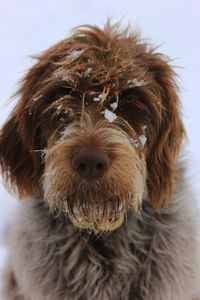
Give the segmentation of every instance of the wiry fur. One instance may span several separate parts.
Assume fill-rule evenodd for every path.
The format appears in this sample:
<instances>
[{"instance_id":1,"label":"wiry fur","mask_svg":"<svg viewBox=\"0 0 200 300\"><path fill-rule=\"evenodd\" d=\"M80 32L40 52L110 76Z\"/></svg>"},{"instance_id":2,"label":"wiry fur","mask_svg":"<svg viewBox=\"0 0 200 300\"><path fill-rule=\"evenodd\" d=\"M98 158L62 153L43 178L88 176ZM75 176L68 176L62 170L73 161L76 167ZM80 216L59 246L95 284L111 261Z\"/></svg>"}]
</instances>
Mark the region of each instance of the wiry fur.
<instances>
[{"instance_id":1,"label":"wiry fur","mask_svg":"<svg viewBox=\"0 0 200 300\"><path fill-rule=\"evenodd\" d=\"M185 131L181 120L175 73L169 65L168 59L143 42L137 33L128 30L120 31L118 25L111 26L109 21L103 30L92 26L76 29L71 37L57 44L36 58L38 62L28 72L19 91L20 100L1 132L0 139L0 161L3 177L10 191L17 191L21 198L26 197L20 204L10 231L9 240L10 257L4 276L3 300L159 300L192 300L197 296L198 272L197 213L196 201L188 187L184 176L185 170L177 160ZM73 156L82 151L100 151L107 154L110 164L103 177L90 181L80 177L72 165ZM104 226L110 222L115 222L121 214L125 214L125 222L117 230L103 231ZM90 225L90 229L76 229L72 222L73 218L81 225L82 220ZM105 117L105 109L112 111L117 118L111 123Z\"/></svg>"},{"instance_id":2,"label":"wiry fur","mask_svg":"<svg viewBox=\"0 0 200 300\"><path fill-rule=\"evenodd\" d=\"M136 217L133 211L130 211L126 223L117 230L108 235L99 238L85 232L80 232L70 223L69 219L62 216L56 219L48 212L41 196L25 200L20 203L16 217L13 224L11 238L11 255L9 262L12 273L19 287L14 290L7 287L5 299L13 300L18 299L22 300L21 296L17 298L16 293L25 295L24 299L53 300L57 299L76 300L88 299L101 300L141 299L156 300L186 300L193 299L197 286L197 251L195 238L197 233L195 221L196 217L196 207L190 203L194 200L184 181L177 185L177 190L169 206L160 214L155 211L147 201L143 201L143 209L140 216Z\"/></svg>"}]
</instances>

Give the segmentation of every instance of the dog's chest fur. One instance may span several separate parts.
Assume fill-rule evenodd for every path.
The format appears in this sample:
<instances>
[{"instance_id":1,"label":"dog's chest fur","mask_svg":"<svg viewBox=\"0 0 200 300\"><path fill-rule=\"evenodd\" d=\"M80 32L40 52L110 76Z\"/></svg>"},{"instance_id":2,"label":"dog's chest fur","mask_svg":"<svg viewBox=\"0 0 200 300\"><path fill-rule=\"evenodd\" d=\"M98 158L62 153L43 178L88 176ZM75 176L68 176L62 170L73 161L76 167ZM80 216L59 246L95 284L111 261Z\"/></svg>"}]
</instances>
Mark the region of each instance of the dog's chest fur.
<instances>
[{"instance_id":1,"label":"dog's chest fur","mask_svg":"<svg viewBox=\"0 0 200 300\"><path fill-rule=\"evenodd\" d=\"M54 218L49 211L40 197L32 198L22 202L17 214L17 220L11 235L11 246L16 245L12 250L12 262L16 279L22 290L24 295L28 292L32 291L28 299L68 300L94 300L130 300L165 300L192 299L190 294L196 283L190 274L194 274L195 250L195 230L194 223L195 207L191 206L188 201L189 196L187 190L176 194L170 205L159 214L145 200L141 214L137 218L133 211L129 212L127 219L123 226L107 235L96 236L91 233L77 230L71 223L67 217ZM39 291L36 286L40 286Z\"/></svg>"}]
</instances>

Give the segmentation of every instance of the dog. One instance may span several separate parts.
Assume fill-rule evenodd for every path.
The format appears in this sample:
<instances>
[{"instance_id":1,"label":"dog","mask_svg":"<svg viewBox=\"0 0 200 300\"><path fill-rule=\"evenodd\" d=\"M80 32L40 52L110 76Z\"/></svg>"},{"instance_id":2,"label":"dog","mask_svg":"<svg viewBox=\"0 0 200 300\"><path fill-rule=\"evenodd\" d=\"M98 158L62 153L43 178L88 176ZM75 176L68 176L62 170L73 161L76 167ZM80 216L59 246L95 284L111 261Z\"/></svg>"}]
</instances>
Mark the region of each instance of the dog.
<instances>
[{"instance_id":1,"label":"dog","mask_svg":"<svg viewBox=\"0 0 200 300\"><path fill-rule=\"evenodd\" d=\"M199 259L197 203L186 178L186 165L180 153L186 135L181 116L176 73L170 65L170 59L159 53L142 39L139 33L129 27L123 30L119 24L112 25L109 20L103 29L94 26L86 25L74 29L70 36L41 54L34 57L37 61L26 74L17 93L19 101L1 131L0 138L0 162L3 179L9 191L18 195L20 199L8 236L9 257L3 276L3 300L194 300L198 293Z\"/></svg>"}]
</instances>

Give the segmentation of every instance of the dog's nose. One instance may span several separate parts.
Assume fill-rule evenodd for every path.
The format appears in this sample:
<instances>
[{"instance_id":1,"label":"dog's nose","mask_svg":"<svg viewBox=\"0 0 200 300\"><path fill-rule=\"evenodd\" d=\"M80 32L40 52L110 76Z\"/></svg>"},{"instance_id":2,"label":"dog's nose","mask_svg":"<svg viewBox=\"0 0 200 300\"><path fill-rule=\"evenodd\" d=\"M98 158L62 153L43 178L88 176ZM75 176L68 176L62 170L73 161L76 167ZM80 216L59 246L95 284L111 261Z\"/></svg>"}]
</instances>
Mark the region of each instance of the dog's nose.
<instances>
[{"instance_id":1,"label":"dog's nose","mask_svg":"<svg viewBox=\"0 0 200 300\"><path fill-rule=\"evenodd\" d=\"M108 156L105 152L99 151L81 151L74 155L72 159L72 165L73 169L75 169L81 177L93 180L102 177L105 172L109 167L110 163L110 160Z\"/></svg>"}]
</instances>

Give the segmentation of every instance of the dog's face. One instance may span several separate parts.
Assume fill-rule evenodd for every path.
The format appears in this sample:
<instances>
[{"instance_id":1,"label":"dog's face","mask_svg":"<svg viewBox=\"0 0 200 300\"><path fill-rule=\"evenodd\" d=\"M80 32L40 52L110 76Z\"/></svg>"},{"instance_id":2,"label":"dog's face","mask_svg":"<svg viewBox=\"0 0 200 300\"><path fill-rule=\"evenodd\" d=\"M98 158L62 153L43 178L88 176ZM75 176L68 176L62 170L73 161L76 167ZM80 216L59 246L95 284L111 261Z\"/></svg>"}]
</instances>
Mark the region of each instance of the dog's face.
<instances>
[{"instance_id":1,"label":"dog's face","mask_svg":"<svg viewBox=\"0 0 200 300\"><path fill-rule=\"evenodd\" d=\"M39 190L43 190L45 199L52 210L56 209L68 215L75 226L101 231L115 229L123 223L124 215L130 207L134 207L136 213L140 208L144 192L148 193L148 197L154 207L158 210L162 201L169 202L173 191L174 179L176 175L175 160L185 132L180 118L179 105L174 78L174 73L164 57L156 53L140 40L136 33L119 32L113 27L107 24L104 30L89 26L78 30L69 38L56 45L37 57L38 62L26 75L19 93L21 98L10 118L1 131L0 142L0 161L4 177L11 190L16 187L20 196L35 195Z\"/></svg>"}]
</instances>

